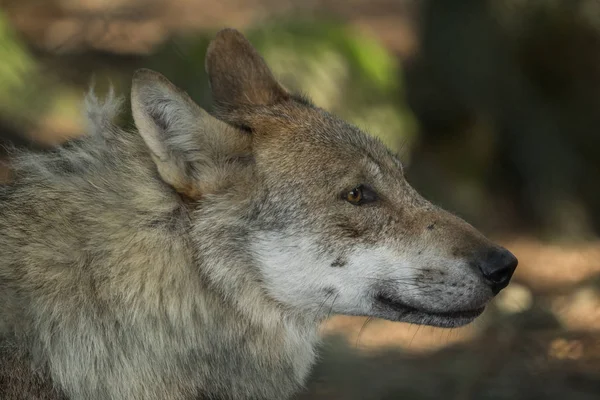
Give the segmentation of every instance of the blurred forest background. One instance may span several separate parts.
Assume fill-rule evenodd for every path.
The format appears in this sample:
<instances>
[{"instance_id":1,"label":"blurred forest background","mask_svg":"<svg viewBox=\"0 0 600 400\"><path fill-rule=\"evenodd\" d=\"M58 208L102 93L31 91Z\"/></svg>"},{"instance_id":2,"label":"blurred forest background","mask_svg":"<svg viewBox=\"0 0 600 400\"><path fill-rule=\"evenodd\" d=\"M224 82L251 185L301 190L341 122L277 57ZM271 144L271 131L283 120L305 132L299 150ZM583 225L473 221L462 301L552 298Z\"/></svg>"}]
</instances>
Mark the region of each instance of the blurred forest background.
<instances>
[{"instance_id":1,"label":"blurred forest background","mask_svg":"<svg viewBox=\"0 0 600 400\"><path fill-rule=\"evenodd\" d=\"M476 323L468 327L448 330L335 315L322 329L330 339L304 398L343 399L527 398L600 399L600 205L600 2L593 0L92 0L0 0L0 181L10 180L9 152L1 150L14 145L45 149L83 133L81 101L93 78L99 93L106 90L110 82L127 97L133 69L144 67L159 70L209 110L211 105L203 59L207 44L217 30L227 26L241 29L261 52L285 86L307 93L316 103L377 135L404 158L410 182L426 197L461 216L514 252L521 261L514 282ZM130 115L124 114L122 124L131 124Z\"/></svg>"}]
</instances>

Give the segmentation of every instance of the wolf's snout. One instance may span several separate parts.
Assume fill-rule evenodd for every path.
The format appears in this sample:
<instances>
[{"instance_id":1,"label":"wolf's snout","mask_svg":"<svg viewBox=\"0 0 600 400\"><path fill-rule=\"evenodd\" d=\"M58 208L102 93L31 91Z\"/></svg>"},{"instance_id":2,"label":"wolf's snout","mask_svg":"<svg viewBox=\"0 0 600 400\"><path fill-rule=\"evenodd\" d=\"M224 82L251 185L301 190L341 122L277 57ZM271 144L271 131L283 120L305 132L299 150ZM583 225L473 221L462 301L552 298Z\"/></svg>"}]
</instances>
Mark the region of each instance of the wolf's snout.
<instances>
[{"instance_id":1,"label":"wolf's snout","mask_svg":"<svg viewBox=\"0 0 600 400\"><path fill-rule=\"evenodd\" d=\"M489 284L495 294L496 294L506 287L509 283L518 264L517 258L509 251L503 248L494 248L484 253L478 263L478 267L487 283Z\"/></svg>"}]
</instances>

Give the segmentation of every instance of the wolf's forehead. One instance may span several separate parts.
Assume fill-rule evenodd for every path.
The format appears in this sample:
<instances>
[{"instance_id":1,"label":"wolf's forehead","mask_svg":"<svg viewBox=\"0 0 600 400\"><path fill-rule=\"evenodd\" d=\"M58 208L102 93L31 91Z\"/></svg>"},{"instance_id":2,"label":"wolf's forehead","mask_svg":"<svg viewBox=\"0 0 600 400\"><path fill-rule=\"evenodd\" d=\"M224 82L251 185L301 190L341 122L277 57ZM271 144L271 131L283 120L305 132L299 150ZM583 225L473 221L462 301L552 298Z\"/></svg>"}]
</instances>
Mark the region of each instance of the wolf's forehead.
<instances>
[{"instance_id":1,"label":"wolf's forehead","mask_svg":"<svg viewBox=\"0 0 600 400\"><path fill-rule=\"evenodd\" d=\"M367 171L370 175L375 177L376 178L381 178L383 174L380 166L373 160L369 157L368 157L366 161L366 165Z\"/></svg>"},{"instance_id":2,"label":"wolf's forehead","mask_svg":"<svg viewBox=\"0 0 600 400\"><path fill-rule=\"evenodd\" d=\"M345 160L352 160L353 164L360 165L364 172L375 178L382 178L387 175L395 175L402 170L402 164L395 154L379 140L371 135L352 125L346 124L331 127L333 128L326 132L330 146L326 151L335 152Z\"/></svg>"},{"instance_id":3,"label":"wolf's forehead","mask_svg":"<svg viewBox=\"0 0 600 400\"><path fill-rule=\"evenodd\" d=\"M363 162L368 173L375 177L382 177L391 174L395 175L397 173L402 171L402 164L398 157L378 139L366 133L359 131L360 137L356 137L353 139L357 139L354 144L356 151L361 154L364 161Z\"/></svg>"},{"instance_id":4,"label":"wolf's forehead","mask_svg":"<svg viewBox=\"0 0 600 400\"><path fill-rule=\"evenodd\" d=\"M354 125L342 120L326 111L311 105L295 104L290 108L279 114L286 116L284 127L288 134L281 138L295 149L303 152L311 158L327 159L348 162L366 168L366 172L375 176L383 176L394 170L401 170L401 163L381 141ZM288 118L292 113L296 118Z\"/></svg>"}]
</instances>

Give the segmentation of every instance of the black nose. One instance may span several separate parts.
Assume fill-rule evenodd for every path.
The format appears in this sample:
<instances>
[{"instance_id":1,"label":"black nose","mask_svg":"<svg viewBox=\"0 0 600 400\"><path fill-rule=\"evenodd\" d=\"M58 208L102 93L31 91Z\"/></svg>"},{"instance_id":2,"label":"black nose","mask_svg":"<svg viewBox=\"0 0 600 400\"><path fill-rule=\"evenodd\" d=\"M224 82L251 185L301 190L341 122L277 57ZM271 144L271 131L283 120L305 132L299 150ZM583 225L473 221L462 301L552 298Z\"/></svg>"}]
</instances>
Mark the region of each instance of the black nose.
<instances>
[{"instance_id":1,"label":"black nose","mask_svg":"<svg viewBox=\"0 0 600 400\"><path fill-rule=\"evenodd\" d=\"M518 264L517 258L509 251L503 248L494 248L494 249L487 251L479 264L479 268L485 279L491 287L495 295L507 286Z\"/></svg>"}]
</instances>

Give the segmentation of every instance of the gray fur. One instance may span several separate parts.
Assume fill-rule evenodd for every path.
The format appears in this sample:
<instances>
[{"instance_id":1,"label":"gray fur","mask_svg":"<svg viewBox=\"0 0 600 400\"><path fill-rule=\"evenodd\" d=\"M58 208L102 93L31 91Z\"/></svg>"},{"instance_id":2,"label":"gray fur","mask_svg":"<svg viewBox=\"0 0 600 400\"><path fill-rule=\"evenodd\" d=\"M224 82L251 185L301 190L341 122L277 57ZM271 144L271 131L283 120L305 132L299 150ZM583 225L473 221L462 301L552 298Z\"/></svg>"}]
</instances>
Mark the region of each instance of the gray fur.
<instances>
[{"instance_id":1,"label":"gray fur","mask_svg":"<svg viewBox=\"0 0 600 400\"><path fill-rule=\"evenodd\" d=\"M315 339L315 322L284 314L280 307L258 295L237 306L237 300L201 275L201 265L205 263L232 263L242 268L250 268L243 238L248 227L243 219L244 205L233 193L215 194L195 210L181 202L176 192L159 179L148 151L139 135L105 125L114 109L112 104L91 108L92 124L91 135L46 154L22 154L16 158L14 183L0 188L0 246L2 253L0 268L0 291L4 328L28 333L27 339L41 360L51 364L52 377L73 399L182 399L202 393L226 393L229 398L285 398L299 385L313 358L312 347ZM199 252L193 241L208 243L217 240L226 251ZM221 134L234 133L223 124ZM193 230L201 235L194 240L190 235Z\"/></svg>"},{"instance_id":2,"label":"gray fur","mask_svg":"<svg viewBox=\"0 0 600 400\"><path fill-rule=\"evenodd\" d=\"M0 343L0 399L5 400L68 400L65 394L58 388L54 387L52 381L49 376L47 368L41 368L33 362L32 355L25 350L22 346L19 346L4 337Z\"/></svg>"},{"instance_id":3,"label":"gray fur","mask_svg":"<svg viewBox=\"0 0 600 400\"><path fill-rule=\"evenodd\" d=\"M255 50L229 30L221 32L209 50L207 68L224 122L209 115L159 74L142 69L133 76L132 109L138 132L127 132L112 124L120 103L111 94L105 103L88 97L89 135L46 153L15 154L14 181L0 189L0 334L30 354L33 367L46 372L53 385L72 399L189 399L201 397L225 399L286 399L302 386L315 358L318 324L332 312L372 316L430 324L462 324L472 320L437 315L485 304L493 295L468 262L474 252L493 246L467 223L427 203L406 183L398 160L377 140L287 92L275 82ZM361 180L371 180L386 201L381 207L358 208L343 201L339 194ZM396 296L412 307L405 311L384 308L375 295L381 291Z\"/></svg>"}]
</instances>

